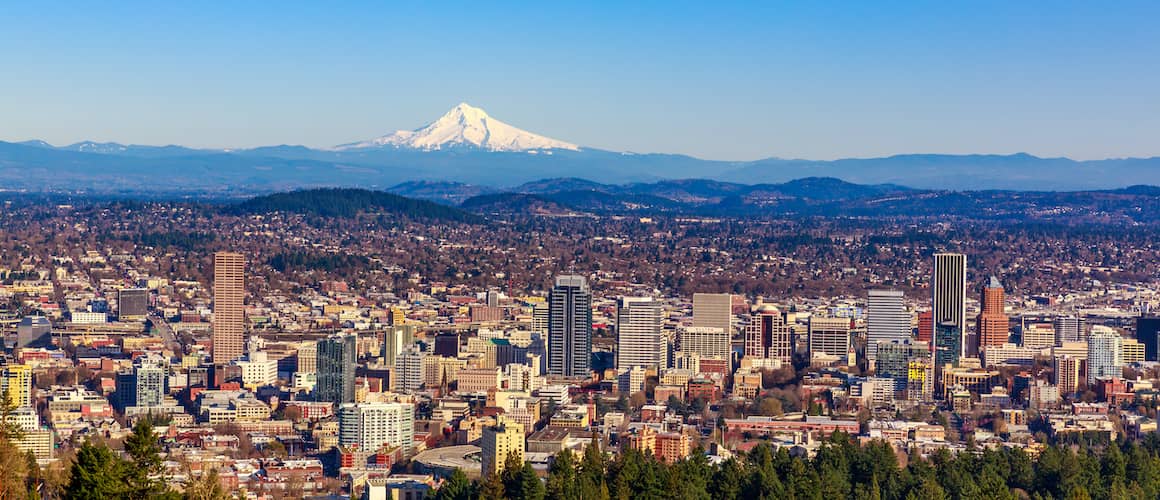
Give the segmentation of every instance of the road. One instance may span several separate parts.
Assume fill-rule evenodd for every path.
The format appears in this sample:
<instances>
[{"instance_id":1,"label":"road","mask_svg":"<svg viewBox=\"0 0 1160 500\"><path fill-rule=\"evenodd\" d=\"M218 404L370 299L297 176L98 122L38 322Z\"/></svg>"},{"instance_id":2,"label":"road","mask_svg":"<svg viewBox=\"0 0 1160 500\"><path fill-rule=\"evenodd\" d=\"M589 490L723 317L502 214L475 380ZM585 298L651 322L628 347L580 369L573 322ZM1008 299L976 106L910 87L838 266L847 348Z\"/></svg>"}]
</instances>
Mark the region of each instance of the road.
<instances>
[{"instance_id":1,"label":"road","mask_svg":"<svg viewBox=\"0 0 1160 500\"><path fill-rule=\"evenodd\" d=\"M166 348L171 350L176 353L180 354L184 353L183 347L173 330L161 316L154 313L149 315L149 319L155 328L159 333L163 339Z\"/></svg>"}]
</instances>

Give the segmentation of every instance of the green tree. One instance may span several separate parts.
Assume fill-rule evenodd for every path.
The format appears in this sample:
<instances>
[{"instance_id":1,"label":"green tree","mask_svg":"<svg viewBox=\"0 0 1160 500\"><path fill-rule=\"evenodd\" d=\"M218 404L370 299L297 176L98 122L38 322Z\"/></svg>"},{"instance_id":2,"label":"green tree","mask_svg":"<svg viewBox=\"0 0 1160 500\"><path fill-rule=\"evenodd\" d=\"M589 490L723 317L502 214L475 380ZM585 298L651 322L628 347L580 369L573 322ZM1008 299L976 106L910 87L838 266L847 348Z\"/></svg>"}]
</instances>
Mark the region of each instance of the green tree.
<instances>
[{"instance_id":1,"label":"green tree","mask_svg":"<svg viewBox=\"0 0 1160 500\"><path fill-rule=\"evenodd\" d=\"M516 475L516 479L511 488L504 486L509 498L523 500L543 500L546 494L546 490L544 485L538 477L530 462L524 462Z\"/></svg>"},{"instance_id":2,"label":"green tree","mask_svg":"<svg viewBox=\"0 0 1160 500\"><path fill-rule=\"evenodd\" d=\"M472 496L472 485L463 471L459 469L455 469L451 475L446 479L437 491L435 495L435 500L471 500Z\"/></svg>"},{"instance_id":3,"label":"green tree","mask_svg":"<svg viewBox=\"0 0 1160 500\"><path fill-rule=\"evenodd\" d=\"M932 478L926 478L906 495L906 500L948 500L948 497L944 489L939 485L937 481Z\"/></svg>"},{"instance_id":4,"label":"green tree","mask_svg":"<svg viewBox=\"0 0 1160 500\"><path fill-rule=\"evenodd\" d=\"M505 491L503 482L500 474L490 474L483 482L480 488L479 497L482 500L503 500L505 497Z\"/></svg>"},{"instance_id":5,"label":"green tree","mask_svg":"<svg viewBox=\"0 0 1160 500\"><path fill-rule=\"evenodd\" d=\"M546 486L547 498L551 500L580 500L579 492L577 486L577 478L574 454L569 450L565 449L556 455L549 468L549 473Z\"/></svg>"},{"instance_id":6,"label":"green tree","mask_svg":"<svg viewBox=\"0 0 1160 500\"><path fill-rule=\"evenodd\" d=\"M107 446L95 444L85 441L77 451L76 458L71 469L70 479L65 495L66 499L86 500L95 499L127 498L130 492L124 476L126 468Z\"/></svg>"},{"instance_id":7,"label":"green tree","mask_svg":"<svg viewBox=\"0 0 1160 500\"><path fill-rule=\"evenodd\" d=\"M606 465L604 453L601 449L598 435L594 433L591 440L584 453L577 479L580 496L586 500L598 500L610 498L609 490L605 481Z\"/></svg>"},{"instance_id":8,"label":"green tree","mask_svg":"<svg viewBox=\"0 0 1160 500\"><path fill-rule=\"evenodd\" d=\"M151 424L148 419L142 418L134 425L132 433L125 439L125 451L132 460L122 464L126 470L125 476L129 490L127 496L131 499L153 499L170 493L165 482L158 478L162 471L161 446Z\"/></svg>"}]
</instances>

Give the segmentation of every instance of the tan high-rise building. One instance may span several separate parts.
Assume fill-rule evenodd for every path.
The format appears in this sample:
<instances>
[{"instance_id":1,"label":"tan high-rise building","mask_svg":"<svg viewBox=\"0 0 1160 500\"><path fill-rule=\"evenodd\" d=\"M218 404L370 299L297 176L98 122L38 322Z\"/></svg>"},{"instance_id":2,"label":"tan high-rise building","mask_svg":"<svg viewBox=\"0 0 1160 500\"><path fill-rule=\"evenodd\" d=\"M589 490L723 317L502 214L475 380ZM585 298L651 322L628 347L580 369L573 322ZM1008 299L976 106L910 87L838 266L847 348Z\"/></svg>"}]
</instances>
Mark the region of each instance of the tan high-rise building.
<instances>
[{"instance_id":1,"label":"tan high-rise building","mask_svg":"<svg viewBox=\"0 0 1160 500\"><path fill-rule=\"evenodd\" d=\"M731 338L733 333L732 294L694 293L693 298L693 326L719 328Z\"/></svg>"},{"instance_id":2,"label":"tan high-rise building","mask_svg":"<svg viewBox=\"0 0 1160 500\"><path fill-rule=\"evenodd\" d=\"M992 276L983 290L981 300L981 311L976 320L980 348L990 346L1001 345L1008 342L1008 330L1009 322L1004 310L1004 304L1005 296L1003 287L997 278Z\"/></svg>"},{"instance_id":3,"label":"tan high-rise building","mask_svg":"<svg viewBox=\"0 0 1160 500\"><path fill-rule=\"evenodd\" d=\"M784 363L792 362L794 347L790 330L781 313L777 308L769 304L764 304L757 307L751 317L749 323L746 327L745 348L745 356L752 358L776 359Z\"/></svg>"},{"instance_id":4,"label":"tan high-rise building","mask_svg":"<svg viewBox=\"0 0 1160 500\"><path fill-rule=\"evenodd\" d=\"M214 256L213 309L214 317L212 327L212 357L214 365L224 365L244 355L244 334L245 258L241 253L217 252Z\"/></svg>"},{"instance_id":5,"label":"tan high-rise building","mask_svg":"<svg viewBox=\"0 0 1160 500\"><path fill-rule=\"evenodd\" d=\"M525 449L525 433L522 425L501 415L497 419L496 425L487 427L483 431L480 443L481 449L482 474L485 478L503 471L509 453L515 453L521 463L524 461Z\"/></svg>"}]
</instances>

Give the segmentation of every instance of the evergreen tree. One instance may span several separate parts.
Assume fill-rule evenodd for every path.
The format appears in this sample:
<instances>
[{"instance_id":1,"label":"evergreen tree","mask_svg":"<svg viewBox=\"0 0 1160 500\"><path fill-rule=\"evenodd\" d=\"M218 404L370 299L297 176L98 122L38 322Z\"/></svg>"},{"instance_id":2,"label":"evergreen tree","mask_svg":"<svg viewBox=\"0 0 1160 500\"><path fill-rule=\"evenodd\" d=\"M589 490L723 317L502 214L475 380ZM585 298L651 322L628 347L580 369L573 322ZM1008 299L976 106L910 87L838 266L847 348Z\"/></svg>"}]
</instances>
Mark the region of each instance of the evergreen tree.
<instances>
[{"instance_id":1,"label":"evergreen tree","mask_svg":"<svg viewBox=\"0 0 1160 500\"><path fill-rule=\"evenodd\" d=\"M480 488L479 497L482 500L503 500L505 497L504 485L499 474L492 474L485 479Z\"/></svg>"},{"instance_id":2,"label":"evergreen tree","mask_svg":"<svg viewBox=\"0 0 1160 500\"><path fill-rule=\"evenodd\" d=\"M509 498L520 500L544 500L546 493L546 488L537 475L530 462L524 462L523 466L519 470L516 480L511 488L504 486Z\"/></svg>"},{"instance_id":3,"label":"evergreen tree","mask_svg":"<svg viewBox=\"0 0 1160 500\"><path fill-rule=\"evenodd\" d=\"M906 500L949 500L945 491L934 478L926 478L916 487L911 490L906 496Z\"/></svg>"},{"instance_id":4,"label":"evergreen tree","mask_svg":"<svg viewBox=\"0 0 1160 500\"><path fill-rule=\"evenodd\" d=\"M580 500L579 492L577 486L577 476L574 456L570 450L565 449L556 455L550 466L546 489L548 500Z\"/></svg>"},{"instance_id":5,"label":"evergreen tree","mask_svg":"<svg viewBox=\"0 0 1160 500\"><path fill-rule=\"evenodd\" d=\"M143 418L134 425L133 431L125 440L125 449L131 460L122 463L126 471L125 476L129 490L127 496L131 499L153 499L170 494L167 486L163 480L156 478L162 473L162 460L160 456L161 446L150 422Z\"/></svg>"},{"instance_id":6,"label":"evergreen tree","mask_svg":"<svg viewBox=\"0 0 1160 500\"><path fill-rule=\"evenodd\" d=\"M578 475L578 487L581 498L588 500L605 500L610 498L609 490L605 481L606 466L604 453L601 449L597 434L593 434L591 442L585 450Z\"/></svg>"},{"instance_id":7,"label":"evergreen tree","mask_svg":"<svg viewBox=\"0 0 1160 500\"><path fill-rule=\"evenodd\" d=\"M711 498L719 500L735 500L741 498L742 491L746 480L742 464L736 458L731 458L721 464L713 470L708 487L708 491Z\"/></svg>"},{"instance_id":8,"label":"evergreen tree","mask_svg":"<svg viewBox=\"0 0 1160 500\"><path fill-rule=\"evenodd\" d=\"M472 496L472 485L463 471L459 469L455 469L451 475L447 478L436 492L434 496L436 500L471 500Z\"/></svg>"},{"instance_id":9,"label":"evergreen tree","mask_svg":"<svg viewBox=\"0 0 1160 500\"><path fill-rule=\"evenodd\" d=\"M78 500L128 498L130 492L124 476L126 468L107 446L85 442L77 451L76 457L71 469L70 479L66 492L65 498Z\"/></svg>"}]
</instances>

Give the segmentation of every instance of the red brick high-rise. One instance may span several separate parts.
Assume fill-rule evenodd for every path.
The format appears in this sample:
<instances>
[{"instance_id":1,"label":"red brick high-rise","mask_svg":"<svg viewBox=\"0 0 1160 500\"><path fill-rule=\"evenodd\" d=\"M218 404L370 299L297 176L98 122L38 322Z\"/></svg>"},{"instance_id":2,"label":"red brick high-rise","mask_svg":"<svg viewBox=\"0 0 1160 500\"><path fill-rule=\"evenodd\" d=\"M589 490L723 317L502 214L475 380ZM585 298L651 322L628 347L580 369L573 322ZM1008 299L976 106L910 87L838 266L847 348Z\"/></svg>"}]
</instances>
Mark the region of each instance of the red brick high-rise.
<instances>
[{"instance_id":1,"label":"red brick high-rise","mask_svg":"<svg viewBox=\"0 0 1160 500\"><path fill-rule=\"evenodd\" d=\"M1004 290L998 279L992 276L983 290L981 300L981 311L977 319L978 336L980 348L988 346L1005 344L1008 340L1009 330L1009 322L1004 310Z\"/></svg>"}]
</instances>

